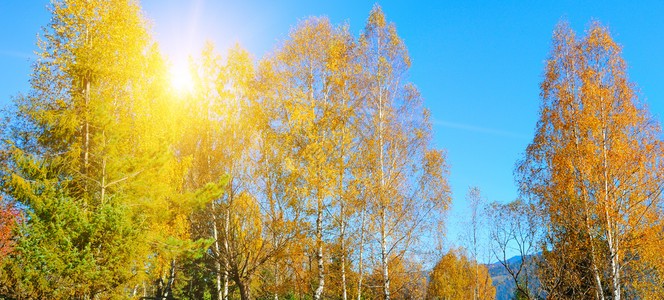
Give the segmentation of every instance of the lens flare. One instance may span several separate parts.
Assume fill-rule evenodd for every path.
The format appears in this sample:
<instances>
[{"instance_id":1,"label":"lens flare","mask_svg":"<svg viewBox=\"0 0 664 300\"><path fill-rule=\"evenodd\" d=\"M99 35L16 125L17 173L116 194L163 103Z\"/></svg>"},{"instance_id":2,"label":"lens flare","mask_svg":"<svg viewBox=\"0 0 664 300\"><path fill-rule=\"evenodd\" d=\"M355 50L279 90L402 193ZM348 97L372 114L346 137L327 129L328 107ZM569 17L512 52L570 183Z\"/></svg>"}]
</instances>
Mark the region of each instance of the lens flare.
<instances>
[{"instance_id":1,"label":"lens flare","mask_svg":"<svg viewBox=\"0 0 664 300\"><path fill-rule=\"evenodd\" d=\"M174 64L170 70L171 76L171 84L174 90L181 93L189 93L193 91L194 85L192 77L189 69L187 64L181 63L179 64Z\"/></svg>"}]
</instances>

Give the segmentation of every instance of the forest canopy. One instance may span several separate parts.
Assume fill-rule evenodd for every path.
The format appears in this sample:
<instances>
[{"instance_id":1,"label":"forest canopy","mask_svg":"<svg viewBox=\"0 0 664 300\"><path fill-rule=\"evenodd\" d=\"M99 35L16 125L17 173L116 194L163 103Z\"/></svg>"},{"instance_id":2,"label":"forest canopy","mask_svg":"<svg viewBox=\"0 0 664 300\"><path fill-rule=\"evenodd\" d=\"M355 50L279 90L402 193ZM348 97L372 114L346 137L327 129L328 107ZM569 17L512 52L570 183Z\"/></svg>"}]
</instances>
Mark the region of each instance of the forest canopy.
<instances>
[{"instance_id":1,"label":"forest canopy","mask_svg":"<svg viewBox=\"0 0 664 300\"><path fill-rule=\"evenodd\" d=\"M3 260L0 293L9 298L113 298L118 297L195 298L239 296L244 299L262 296L312 295L317 299L339 292L350 297L406 295L413 284L405 274L421 268L424 257L412 254L427 250L426 238L441 229L450 198L445 152L433 147L430 118L416 87L406 80L410 61L405 45L378 6L372 9L362 36L353 37L346 26L332 24L327 18L310 18L300 22L272 52L258 61L238 46L221 55L210 43L190 67L191 83L179 85L169 83L168 60L159 51L137 1L108 2L62 1L51 4L52 19L38 40L39 57L34 64L30 91L16 97L11 120L4 128L2 193L19 207L23 216L13 230L13 244ZM368 282L381 285L383 289L366 288Z\"/></svg>"},{"instance_id":2,"label":"forest canopy","mask_svg":"<svg viewBox=\"0 0 664 300\"><path fill-rule=\"evenodd\" d=\"M257 59L239 45L220 51L210 42L191 58L188 70L175 71L156 41L138 1L61 0L50 3L51 20L40 32L28 90L15 96L0 128L0 299L496 299L499 284L509 282L514 299L656 299L664 293L662 188L664 184L661 128L628 76L620 48L605 25L593 21L581 38L563 21L556 27L541 86L539 118L534 136L514 170L520 196L511 203L488 202L479 187L470 187L465 199L470 208L463 245L450 246L445 239L446 216L451 205L448 153L434 142L433 118L409 73L412 61L405 43L377 3L357 36L347 24L335 24L325 17L309 17L296 24L272 51Z\"/></svg>"}]
</instances>

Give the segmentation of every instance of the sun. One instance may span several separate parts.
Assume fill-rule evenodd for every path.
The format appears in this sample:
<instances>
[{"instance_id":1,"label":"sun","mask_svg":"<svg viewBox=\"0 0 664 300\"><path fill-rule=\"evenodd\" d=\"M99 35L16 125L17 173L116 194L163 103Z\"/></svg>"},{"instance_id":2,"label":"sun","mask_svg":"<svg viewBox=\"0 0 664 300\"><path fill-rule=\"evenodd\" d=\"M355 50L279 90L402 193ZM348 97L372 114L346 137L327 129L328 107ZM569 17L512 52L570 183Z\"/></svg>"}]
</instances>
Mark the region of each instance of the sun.
<instances>
[{"instance_id":1,"label":"sun","mask_svg":"<svg viewBox=\"0 0 664 300\"><path fill-rule=\"evenodd\" d=\"M180 93L190 93L194 90L194 85L192 77L187 63L177 63L172 66L170 70L171 80L171 85L174 90Z\"/></svg>"}]
</instances>

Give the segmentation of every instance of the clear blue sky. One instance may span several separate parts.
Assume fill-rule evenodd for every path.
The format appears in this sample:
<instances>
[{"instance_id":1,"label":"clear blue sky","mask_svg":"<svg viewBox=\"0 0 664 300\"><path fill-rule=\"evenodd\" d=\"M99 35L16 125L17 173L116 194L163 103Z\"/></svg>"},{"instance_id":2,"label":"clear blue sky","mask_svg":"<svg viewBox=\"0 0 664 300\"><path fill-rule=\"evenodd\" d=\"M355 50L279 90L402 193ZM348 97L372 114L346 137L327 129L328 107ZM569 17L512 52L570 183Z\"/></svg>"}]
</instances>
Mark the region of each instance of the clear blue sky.
<instances>
[{"instance_id":1,"label":"clear blue sky","mask_svg":"<svg viewBox=\"0 0 664 300\"><path fill-rule=\"evenodd\" d=\"M399 35L404 39L413 61L410 78L420 89L427 105L431 110L435 125L435 143L446 150L452 167L450 177L454 200L448 223L449 237L454 243L462 227L457 225L466 213L465 194L469 185L478 185L489 201L508 202L518 196L513 177L513 166L531 139L538 116L539 90L545 60L548 55L553 27L565 17L577 32L582 32L592 17L609 26L615 39L622 45L631 78L639 87L653 114L662 119L664 110L664 1L594 1L531 1L379 1L388 18L396 24ZM306 17L326 15L335 23L348 22L353 33L360 31L375 1L203 1L150 0L141 2L146 14L154 23L153 32L163 51L175 61L199 52L205 39L212 40L221 51L237 41L257 57L269 52L279 40L285 38L290 28ZM10 96L27 91L31 57L40 28L48 23L49 15L45 8L46 1L0 1L0 105L9 103Z\"/></svg>"}]
</instances>

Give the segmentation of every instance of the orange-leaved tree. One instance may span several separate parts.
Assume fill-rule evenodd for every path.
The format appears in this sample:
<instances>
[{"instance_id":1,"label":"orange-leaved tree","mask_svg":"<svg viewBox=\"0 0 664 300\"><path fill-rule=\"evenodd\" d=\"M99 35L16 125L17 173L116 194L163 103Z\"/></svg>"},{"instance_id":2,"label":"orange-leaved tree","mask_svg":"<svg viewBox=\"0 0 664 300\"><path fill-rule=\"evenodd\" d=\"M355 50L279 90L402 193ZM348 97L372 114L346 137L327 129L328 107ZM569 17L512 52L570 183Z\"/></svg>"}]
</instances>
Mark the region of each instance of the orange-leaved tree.
<instances>
[{"instance_id":1,"label":"orange-leaved tree","mask_svg":"<svg viewBox=\"0 0 664 300\"><path fill-rule=\"evenodd\" d=\"M17 208L11 203L3 199L0 199L0 265L6 255L12 250L14 242L13 235L13 231L19 219L19 212Z\"/></svg>"},{"instance_id":2,"label":"orange-leaved tree","mask_svg":"<svg viewBox=\"0 0 664 300\"><path fill-rule=\"evenodd\" d=\"M570 258L564 253L585 249L585 255L577 256L587 258L587 277L592 278L592 288L588 289L599 299L617 299L636 292L636 282L649 281L659 275L660 270L654 268L651 251L661 248L661 224L662 158L661 129L659 124L650 114L646 105L639 99L636 87L627 76L627 66L621 55L621 46L613 40L608 29L593 21L583 38L578 38L565 22L558 25L554 32L552 49L541 88L542 104L534 140L527 148L525 158L518 164L517 173L522 193L540 204L547 226L547 249L556 252L544 257L559 261Z\"/></svg>"}]
</instances>

